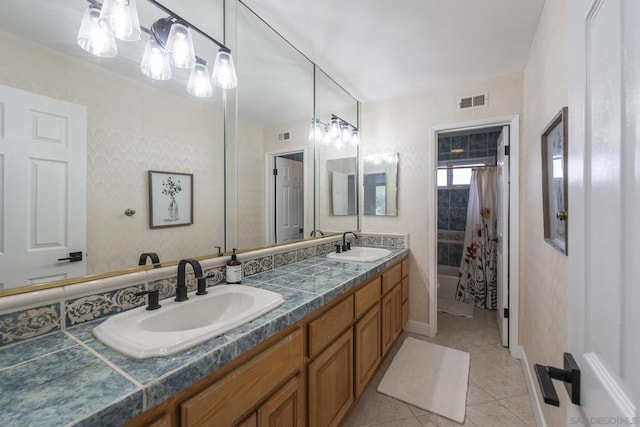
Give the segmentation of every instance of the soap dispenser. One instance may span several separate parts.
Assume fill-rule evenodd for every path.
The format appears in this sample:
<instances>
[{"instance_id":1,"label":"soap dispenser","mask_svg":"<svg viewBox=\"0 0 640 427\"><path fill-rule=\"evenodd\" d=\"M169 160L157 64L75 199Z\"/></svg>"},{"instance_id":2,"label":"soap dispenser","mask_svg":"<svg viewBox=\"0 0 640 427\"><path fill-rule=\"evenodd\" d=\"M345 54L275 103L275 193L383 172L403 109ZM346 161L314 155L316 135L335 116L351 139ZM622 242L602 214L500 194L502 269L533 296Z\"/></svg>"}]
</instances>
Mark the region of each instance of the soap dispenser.
<instances>
[{"instance_id":1,"label":"soap dispenser","mask_svg":"<svg viewBox=\"0 0 640 427\"><path fill-rule=\"evenodd\" d=\"M230 260L227 264L226 269L226 284L240 284L242 279L242 263L237 260L236 249L237 248L233 248L233 252Z\"/></svg>"}]
</instances>

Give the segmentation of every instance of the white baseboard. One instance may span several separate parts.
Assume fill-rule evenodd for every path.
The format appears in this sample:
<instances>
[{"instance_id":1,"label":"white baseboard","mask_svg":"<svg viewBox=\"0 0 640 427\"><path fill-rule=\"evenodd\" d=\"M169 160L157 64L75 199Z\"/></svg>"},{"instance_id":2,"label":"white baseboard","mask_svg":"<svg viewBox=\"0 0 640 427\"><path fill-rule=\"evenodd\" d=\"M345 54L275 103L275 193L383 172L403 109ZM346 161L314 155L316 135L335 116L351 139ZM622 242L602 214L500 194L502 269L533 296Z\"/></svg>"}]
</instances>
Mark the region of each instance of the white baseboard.
<instances>
[{"instance_id":1,"label":"white baseboard","mask_svg":"<svg viewBox=\"0 0 640 427\"><path fill-rule=\"evenodd\" d=\"M408 332L426 336L433 337L435 336L432 325L422 322L412 320L408 320L403 329Z\"/></svg>"},{"instance_id":2,"label":"white baseboard","mask_svg":"<svg viewBox=\"0 0 640 427\"><path fill-rule=\"evenodd\" d=\"M528 360L523 346L519 344L518 350L527 388L528 389L533 411L536 421L536 425L539 427L546 427L546 423L542 412L540 400L537 391L532 374L529 368Z\"/></svg>"}]
</instances>

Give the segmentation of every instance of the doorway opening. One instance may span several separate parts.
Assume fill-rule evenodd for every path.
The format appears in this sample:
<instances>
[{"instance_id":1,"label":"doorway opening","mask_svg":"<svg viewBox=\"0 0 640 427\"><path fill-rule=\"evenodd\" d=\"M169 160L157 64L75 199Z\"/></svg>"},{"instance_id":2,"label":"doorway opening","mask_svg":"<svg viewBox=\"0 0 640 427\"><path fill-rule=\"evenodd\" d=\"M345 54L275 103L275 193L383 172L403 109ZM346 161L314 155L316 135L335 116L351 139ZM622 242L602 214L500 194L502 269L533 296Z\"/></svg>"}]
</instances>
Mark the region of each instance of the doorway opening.
<instances>
[{"instance_id":1,"label":"doorway opening","mask_svg":"<svg viewBox=\"0 0 640 427\"><path fill-rule=\"evenodd\" d=\"M465 123L432 127L432 139L434 146L435 170L433 183L434 215L431 221L434 238L431 261L430 294L437 297L431 299L429 316L433 334L437 333L437 308L460 315L472 315L474 308L494 310L503 345L511 348L512 355L517 356L517 305L517 215L509 215L510 210L517 213L517 161L509 162L517 151L518 115Z\"/></svg>"},{"instance_id":2,"label":"doorway opening","mask_svg":"<svg viewBox=\"0 0 640 427\"><path fill-rule=\"evenodd\" d=\"M305 153L304 149L273 153L267 153L267 173L269 177L267 181L268 206L266 222L267 242L272 244L304 239L304 214L305 210L304 203L304 181L305 174L304 163Z\"/></svg>"}]
</instances>

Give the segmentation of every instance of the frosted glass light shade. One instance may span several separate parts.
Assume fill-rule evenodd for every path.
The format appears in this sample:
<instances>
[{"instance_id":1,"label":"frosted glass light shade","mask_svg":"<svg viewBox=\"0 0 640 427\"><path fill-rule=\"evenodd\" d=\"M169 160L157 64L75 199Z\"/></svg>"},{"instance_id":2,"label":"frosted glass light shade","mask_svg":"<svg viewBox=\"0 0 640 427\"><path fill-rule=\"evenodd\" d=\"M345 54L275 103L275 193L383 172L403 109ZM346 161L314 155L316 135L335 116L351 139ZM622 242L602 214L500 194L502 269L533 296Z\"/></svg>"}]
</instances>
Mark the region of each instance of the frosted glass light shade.
<instances>
[{"instance_id":1,"label":"frosted glass light shade","mask_svg":"<svg viewBox=\"0 0 640 427\"><path fill-rule=\"evenodd\" d=\"M357 146L360 144L360 140L359 131L355 129L352 131L351 138L351 145L356 146Z\"/></svg>"},{"instance_id":2,"label":"frosted glass light shade","mask_svg":"<svg viewBox=\"0 0 640 427\"><path fill-rule=\"evenodd\" d=\"M100 26L98 22L100 11L96 6L89 5L85 11L77 36L77 42L80 47L86 51L96 56L110 58L117 56L117 46L113 34Z\"/></svg>"},{"instance_id":3,"label":"frosted glass light shade","mask_svg":"<svg viewBox=\"0 0 640 427\"><path fill-rule=\"evenodd\" d=\"M333 140L339 139L341 135L341 128L339 122L337 118L332 118L330 124L330 130L329 128L330 135Z\"/></svg>"},{"instance_id":4,"label":"frosted glass light shade","mask_svg":"<svg viewBox=\"0 0 640 427\"><path fill-rule=\"evenodd\" d=\"M125 41L137 41L141 39L141 32L135 0L104 0L100 13L99 22L101 26L111 32L117 39Z\"/></svg>"},{"instance_id":5,"label":"frosted glass light shade","mask_svg":"<svg viewBox=\"0 0 640 427\"><path fill-rule=\"evenodd\" d=\"M330 145L332 140L331 134L329 126L326 126L324 130L324 133L322 139L322 144L325 145Z\"/></svg>"},{"instance_id":6,"label":"frosted glass light shade","mask_svg":"<svg viewBox=\"0 0 640 427\"><path fill-rule=\"evenodd\" d=\"M342 124L341 128L341 132L340 134L342 142L346 144L346 143L350 143L351 141L352 134L350 130L349 125L345 124Z\"/></svg>"},{"instance_id":7,"label":"frosted glass light shade","mask_svg":"<svg viewBox=\"0 0 640 427\"><path fill-rule=\"evenodd\" d=\"M174 22L170 30L165 49L165 55L169 56L171 64L177 68L190 69L194 67L196 62L194 48L190 29L184 24L180 22Z\"/></svg>"},{"instance_id":8,"label":"frosted glass light shade","mask_svg":"<svg viewBox=\"0 0 640 427\"><path fill-rule=\"evenodd\" d=\"M232 89L237 87L237 77L232 56L229 50L224 48L220 48L216 56L213 68L212 77L212 81L214 85L223 89Z\"/></svg>"},{"instance_id":9,"label":"frosted glass light shade","mask_svg":"<svg viewBox=\"0 0 640 427\"><path fill-rule=\"evenodd\" d=\"M197 61L194 67L191 71L187 87L188 94L198 97L211 97L213 93L213 87L206 64L202 62Z\"/></svg>"},{"instance_id":10,"label":"frosted glass light shade","mask_svg":"<svg viewBox=\"0 0 640 427\"><path fill-rule=\"evenodd\" d=\"M311 124L309 130L308 140L311 142L316 141L320 142L323 138L323 127L321 123L315 119L312 119Z\"/></svg>"},{"instance_id":11,"label":"frosted glass light shade","mask_svg":"<svg viewBox=\"0 0 640 427\"><path fill-rule=\"evenodd\" d=\"M164 49L151 37L147 43L145 49L140 67L143 74L155 80L169 80L172 74L170 65L169 58L164 55Z\"/></svg>"}]
</instances>

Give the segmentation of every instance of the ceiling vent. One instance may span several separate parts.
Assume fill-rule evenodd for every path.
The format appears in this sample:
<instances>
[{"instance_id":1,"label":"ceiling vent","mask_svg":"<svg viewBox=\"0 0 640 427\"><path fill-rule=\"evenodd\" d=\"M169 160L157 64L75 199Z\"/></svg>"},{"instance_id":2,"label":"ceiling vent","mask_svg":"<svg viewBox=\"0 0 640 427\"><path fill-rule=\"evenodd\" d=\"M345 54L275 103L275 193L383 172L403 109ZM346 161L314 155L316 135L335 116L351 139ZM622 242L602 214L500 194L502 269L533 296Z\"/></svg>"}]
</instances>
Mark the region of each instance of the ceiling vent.
<instances>
[{"instance_id":1,"label":"ceiling vent","mask_svg":"<svg viewBox=\"0 0 640 427\"><path fill-rule=\"evenodd\" d=\"M277 142L279 143L286 142L291 140L291 136L290 131L285 131L287 132L278 133L277 138Z\"/></svg>"},{"instance_id":2,"label":"ceiling vent","mask_svg":"<svg viewBox=\"0 0 640 427\"><path fill-rule=\"evenodd\" d=\"M462 110L480 108L488 106L488 93L482 93L480 94L476 94L462 97L458 98L458 110Z\"/></svg>"}]
</instances>

